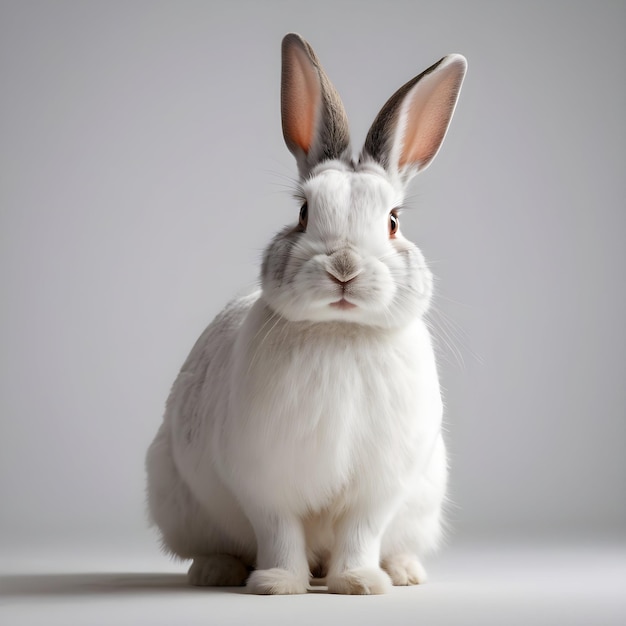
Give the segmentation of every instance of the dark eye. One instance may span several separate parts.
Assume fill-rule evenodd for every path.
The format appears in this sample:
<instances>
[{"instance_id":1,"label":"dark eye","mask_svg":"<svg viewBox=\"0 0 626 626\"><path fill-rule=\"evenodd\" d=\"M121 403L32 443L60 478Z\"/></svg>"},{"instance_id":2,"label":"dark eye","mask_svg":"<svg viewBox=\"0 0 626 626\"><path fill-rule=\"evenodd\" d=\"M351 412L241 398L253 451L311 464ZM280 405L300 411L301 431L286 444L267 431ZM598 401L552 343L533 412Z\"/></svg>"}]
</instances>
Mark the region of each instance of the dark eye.
<instances>
[{"instance_id":1,"label":"dark eye","mask_svg":"<svg viewBox=\"0 0 626 626\"><path fill-rule=\"evenodd\" d=\"M394 211L392 211L389 216L389 235L394 236L398 230L399 226L399 219L397 213Z\"/></svg>"},{"instance_id":2,"label":"dark eye","mask_svg":"<svg viewBox=\"0 0 626 626\"><path fill-rule=\"evenodd\" d=\"M308 217L308 206L306 201L302 206L300 210L299 218L299 222L300 226L304 229L306 229Z\"/></svg>"}]
</instances>

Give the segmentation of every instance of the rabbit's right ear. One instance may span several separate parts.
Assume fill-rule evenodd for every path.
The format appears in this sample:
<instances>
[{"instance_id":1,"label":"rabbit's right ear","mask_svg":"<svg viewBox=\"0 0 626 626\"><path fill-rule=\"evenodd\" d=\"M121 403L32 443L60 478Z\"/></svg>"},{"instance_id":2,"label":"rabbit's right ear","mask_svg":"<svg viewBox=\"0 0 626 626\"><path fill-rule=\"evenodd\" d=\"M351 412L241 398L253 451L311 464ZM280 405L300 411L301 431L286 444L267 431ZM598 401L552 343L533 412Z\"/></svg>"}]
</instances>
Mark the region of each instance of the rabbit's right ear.
<instances>
[{"instance_id":1,"label":"rabbit's right ear","mask_svg":"<svg viewBox=\"0 0 626 626\"><path fill-rule=\"evenodd\" d=\"M301 179L306 178L313 167L323 160L332 159L350 159L350 145L348 123L343 104L338 94L326 75L318 59L310 45L297 34L292 33L285 36L282 43L281 107L283 134L288 148L296 158Z\"/></svg>"},{"instance_id":2,"label":"rabbit's right ear","mask_svg":"<svg viewBox=\"0 0 626 626\"><path fill-rule=\"evenodd\" d=\"M462 55L453 54L443 58L399 89L385 104L373 124L367 136L360 160L372 159L379 163L391 174L405 183L414 175L428 166L436 155L443 141L454 112L467 66L466 60Z\"/></svg>"}]
</instances>

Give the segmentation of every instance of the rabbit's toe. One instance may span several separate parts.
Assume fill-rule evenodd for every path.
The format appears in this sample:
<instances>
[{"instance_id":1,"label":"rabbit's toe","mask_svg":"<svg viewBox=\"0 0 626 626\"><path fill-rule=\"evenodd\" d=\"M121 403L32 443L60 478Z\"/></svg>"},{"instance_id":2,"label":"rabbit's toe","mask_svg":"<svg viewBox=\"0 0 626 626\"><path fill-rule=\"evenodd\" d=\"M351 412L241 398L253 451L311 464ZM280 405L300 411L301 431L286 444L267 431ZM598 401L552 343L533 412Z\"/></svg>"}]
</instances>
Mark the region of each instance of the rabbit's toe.
<instances>
[{"instance_id":1,"label":"rabbit's toe","mask_svg":"<svg viewBox=\"0 0 626 626\"><path fill-rule=\"evenodd\" d=\"M272 569L258 570L254 571L250 576L247 583L248 590L252 593L264 595L303 594L307 592L307 584L308 580L303 580L291 572L287 570L279 568L270 568Z\"/></svg>"},{"instance_id":2,"label":"rabbit's toe","mask_svg":"<svg viewBox=\"0 0 626 626\"><path fill-rule=\"evenodd\" d=\"M383 560L382 567L389 575L394 586L403 586L421 584L425 583L427 579L426 571L417 558L407 554L399 554Z\"/></svg>"},{"instance_id":3,"label":"rabbit's toe","mask_svg":"<svg viewBox=\"0 0 626 626\"><path fill-rule=\"evenodd\" d=\"M391 587L391 582L388 575L380 569L368 568L359 568L345 571L338 575L332 575L327 578L328 590L331 593L357 595L367 595L382 594L388 592Z\"/></svg>"}]
</instances>

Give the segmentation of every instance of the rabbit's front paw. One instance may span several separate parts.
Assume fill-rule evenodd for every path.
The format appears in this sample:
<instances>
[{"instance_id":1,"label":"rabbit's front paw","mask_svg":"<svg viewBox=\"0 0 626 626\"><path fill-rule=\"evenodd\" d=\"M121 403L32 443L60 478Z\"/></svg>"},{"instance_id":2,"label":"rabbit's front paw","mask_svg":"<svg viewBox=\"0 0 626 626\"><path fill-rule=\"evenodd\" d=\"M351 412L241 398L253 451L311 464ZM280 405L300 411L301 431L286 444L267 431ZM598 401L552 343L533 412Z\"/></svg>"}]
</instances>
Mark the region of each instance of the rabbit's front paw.
<instances>
[{"instance_id":1,"label":"rabbit's front paw","mask_svg":"<svg viewBox=\"0 0 626 626\"><path fill-rule=\"evenodd\" d=\"M228 555L217 554L213 555L194 558L193 562L188 572L188 580L191 585L200 586L240 586L244 584L248 575L248 571L246 567L238 558Z\"/></svg>"},{"instance_id":2,"label":"rabbit's front paw","mask_svg":"<svg viewBox=\"0 0 626 626\"><path fill-rule=\"evenodd\" d=\"M419 561L413 556L406 554L399 554L383 560L382 567L390 576L393 585L399 586L403 586L421 584L425 583L427 579L426 571Z\"/></svg>"},{"instance_id":3,"label":"rabbit's front paw","mask_svg":"<svg viewBox=\"0 0 626 626\"><path fill-rule=\"evenodd\" d=\"M247 583L248 590L252 593L264 595L303 594L307 592L307 580L303 580L291 572L287 570L279 568L270 568L272 569L258 570L254 571L250 576Z\"/></svg>"},{"instance_id":4,"label":"rabbit's front paw","mask_svg":"<svg viewBox=\"0 0 626 626\"><path fill-rule=\"evenodd\" d=\"M383 570L376 568L358 568L345 571L340 574L327 577L328 591L331 593L357 595L365 595L382 594L388 592L391 587L391 582L389 577Z\"/></svg>"}]
</instances>

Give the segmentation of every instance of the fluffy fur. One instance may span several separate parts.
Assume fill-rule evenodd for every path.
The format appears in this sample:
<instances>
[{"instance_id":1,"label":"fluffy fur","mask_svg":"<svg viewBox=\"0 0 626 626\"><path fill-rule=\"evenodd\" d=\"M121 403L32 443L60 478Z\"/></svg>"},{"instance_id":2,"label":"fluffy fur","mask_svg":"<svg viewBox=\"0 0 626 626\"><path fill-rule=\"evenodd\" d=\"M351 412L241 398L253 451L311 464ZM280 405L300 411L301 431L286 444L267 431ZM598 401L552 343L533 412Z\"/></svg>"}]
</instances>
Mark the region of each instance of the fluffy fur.
<instances>
[{"instance_id":1,"label":"fluffy fur","mask_svg":"<svg viewBox=\"0 0 626 626\"><path fill-rule=\"evenodd\" d=\"M325 576L329 591L350 594L382 593L394 585L418 584L426 579L420 558L439 543L447 473L445 449L441 433L442 402L431 340L423 319L432 295L432 276L420 251L399 232L390 234L390 211L401 206L407 180L432 160L446 132L465 71L465 60L457 55L447 57L395 93L376 119L358 163L346 158L347 128L336 129L346 119L340 101L309 45L297 35L288 35L283 42L283 118L286 143L300 164L302 192L307 205L306 219L281 231L269 245L264 256L261 291L232 301L205 330L192 350L171 390L162 424L147 454L149 510L168 550L183 558L195 559L188 574L192 585L246 585L255 594L306 593L311 575ZM305 116L292 108L306 106Z\"/></svg>"}]
</instances>

